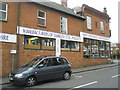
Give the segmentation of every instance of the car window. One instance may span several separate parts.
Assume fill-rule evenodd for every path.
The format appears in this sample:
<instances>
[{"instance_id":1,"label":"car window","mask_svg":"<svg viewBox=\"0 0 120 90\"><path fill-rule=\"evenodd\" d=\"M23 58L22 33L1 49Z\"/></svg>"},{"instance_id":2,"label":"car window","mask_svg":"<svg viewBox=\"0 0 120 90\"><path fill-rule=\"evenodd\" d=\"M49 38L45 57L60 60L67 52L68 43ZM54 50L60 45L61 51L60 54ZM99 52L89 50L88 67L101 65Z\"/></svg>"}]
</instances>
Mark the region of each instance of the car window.
<instances>
[{"instance_id":1,"label":"car window","mask_svg":"<svg viewBox=\"0 0 120 90\"><path fill-rule=\"evenodd\" d=\"M38 66L41 64L43 64L43 67L48 67L49 65L50 60L49 59L45 59L41 62L40 62Z\"/></svg>"}]
</instances>

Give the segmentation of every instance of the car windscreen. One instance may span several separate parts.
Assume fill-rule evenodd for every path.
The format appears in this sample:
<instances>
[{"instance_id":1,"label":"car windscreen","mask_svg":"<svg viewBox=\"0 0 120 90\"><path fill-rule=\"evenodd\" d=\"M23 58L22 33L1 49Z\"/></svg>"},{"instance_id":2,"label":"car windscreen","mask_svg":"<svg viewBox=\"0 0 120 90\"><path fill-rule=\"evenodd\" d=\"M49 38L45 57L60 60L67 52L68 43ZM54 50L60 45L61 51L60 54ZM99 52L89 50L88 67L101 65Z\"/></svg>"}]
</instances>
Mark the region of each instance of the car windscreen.
<instances>
[{"instance_id":1,"label":"car windscreen","mask_svg":"<svg viewBox=\"0 0 120 90\"><path fill-rule=\"evenodd\" d=\"M40 61L43 59L41 58L36 58L34 59L25 65L26 66L31 67L35 65Z\"/></svg>"}]
</instances>

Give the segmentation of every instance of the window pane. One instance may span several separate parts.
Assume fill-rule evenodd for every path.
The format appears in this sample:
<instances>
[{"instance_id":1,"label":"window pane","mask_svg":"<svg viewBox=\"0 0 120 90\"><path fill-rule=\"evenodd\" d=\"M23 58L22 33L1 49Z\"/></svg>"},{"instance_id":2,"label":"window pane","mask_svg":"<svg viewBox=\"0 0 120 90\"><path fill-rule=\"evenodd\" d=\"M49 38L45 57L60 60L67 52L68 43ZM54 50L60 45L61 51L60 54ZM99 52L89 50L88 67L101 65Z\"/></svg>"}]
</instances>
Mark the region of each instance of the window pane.
<instances>
[{"instance_id":1,"label":"window pane","mask_svg":"<svg viewBox=\"0 0 120 90\"><path fill-rule=\"evenodd\" d=\"M2 10L5 10L6 12L6 4L2 3Z\"/></svg>"},{"instance_id":2,"label":"window pane","mask_svg":"<svg viewBox=\"0 0 120 90\"><path fill-rule=\"evenodd\" d=\"M38 18L38 24L44 26L45 26L45 19Z\"/></svg>"},{"instance_id":3,"label":"window pane","mask_svg":"<svg viewBox=\"0 0 120 90\"><path fill-rule=\"evenodd\" d=\"M2 10L2 2L0 2L0 10Z\"/></svg>"},{"instance_id":4,"label":"window pane","mask_svg":"<svg viewBox=\"0 0 120 90\"><path fill-rule=\"evenodd\" d=\"M44 18L45 18L45 12L39 11L38 12L38 16Z\"/></svg>"},{"instance_id":5,"label":"window pane","mask_svg":"<svg viewBox=\"0 0 120 90\"><path fill-rule=\"evenodd\" d=\"M104 22L100 21L100 25L101 33L104 33Z\"/></svg>"},{"instance_id":6,"label":"window pane","mask_svg":"<svg viewBox=\"0 0 120 90\"><path fill-rule=\"evenodd\" d=\"M2 19L4 19L5 21L6 17L6 12L2 12Z\"/></svg>"},{"instance_id":7,"label":"window pane","mask_svg":"<svg viewBox=\"0 0 120 90\"><path fill-rule=\"evenodd\" d=\"M70 43L71 42L62 40L61 42L61 46L62 50L70 50Z\"/></svg>"},{"instance_id":8,"label":"window pane","mask_svg":"<svg viewBox=\"0 0 120 90\"><path fill-rule=\"evenodd\" d=\"M87 29L90 29L91 31L92 27L91 17L87 16Z\"/></svg>"},{"instance_id":9,"label":"window pane","mask_svg":"<svg viewBox=\"0 0 120 90\"><path fill-rule=\"evenodd\" d=\"M61 32L63 33L67 33L67 18L63 17L61 17Z\"/></svg>"},{"instance_id":10,"label":"window pane","mask_svg":"<svg viewBox=\"0 0 120 90\"><path fill-rule=\"evenodd\" d=\"M0 11L0 20L5 20L6 18L6 12L4 12Z\"/></svg>"},{"instance_id":11,"label":"window pane","mask_svg":"<svg viewBox=\"0 0 120 90\"><path fill-rule=\"evenodd\" d=\"M2 20L2 12L0 10L0 20Z\"/></svg>"}]
</instances>

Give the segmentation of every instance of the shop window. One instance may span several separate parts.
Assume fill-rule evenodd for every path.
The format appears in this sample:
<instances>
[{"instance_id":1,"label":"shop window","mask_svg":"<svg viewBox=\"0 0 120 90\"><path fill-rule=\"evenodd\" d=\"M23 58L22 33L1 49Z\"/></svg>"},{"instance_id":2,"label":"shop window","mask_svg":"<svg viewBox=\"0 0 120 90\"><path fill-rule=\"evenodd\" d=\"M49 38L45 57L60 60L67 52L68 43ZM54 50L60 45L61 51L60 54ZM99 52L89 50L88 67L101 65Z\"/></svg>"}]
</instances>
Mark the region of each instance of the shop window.
<instances>
[{"instance_id":1,"label":"shop window","mask_svg":"<svg viewBox=\"0 0 120 90\"><path fill-rule=\"evenodd\" d=\"M42 38L38 37L26 36L24 38L24 43L25 49L37 49L50 50L55 50L55 40L53 39Z\"/></svg>"},{"instance_id":2,"label":"shop window","mask_svg":"<svg viewBox=\"0 0 120 90\"><path fill-rule=\"evenodd\" d=\"M61 33L68 33L67 24L67 18L63 17L61 17L60 19L61 25L60 23L61 29Z\"/></svg>"},{"instance_id":3,"label":"shop window","mask_svg":"<svg viewBox=\"0 0 120 90\"><path fill-rule=\"evenodd\" d=\"M76 42L71 42L71 51L80 51L80 43Z\"/></svg>"},{"instance_id":4,"label":"shop window","mask_svg":"<svg viewBox=\"0 0 120 90\"><path fill-rule=\"evenodd\" d=\"M25 36L24 38L24 42L25 48L34 49L40 49L40 38L36 37Z\"/></svg>"},{"instance_id":5,"label":"shop window","mask_svg":"<svg viewBox=\"0 0 120 90\"><path fill-rule=\"evenodd\" d=\"M55 50L55 40L53 39L42 38L42 49L46 49Z\"/></svg>"},{"instance_id":6,"label":"shop window","mask_svg":"<svg viewBox=\"0 0 120 90\"><path fill-rule=\"evenodd\" d=\"M84 57L87 58L103 58L110 57L110 44L105 42L106 41L100 41L88 39L84 39L84 51L83 49Z\"/></svg>"},{"instance_id":7,"label":"shop window","mask_svg":"<svg viewBox=\"0 0 120 90\"><path fill-rule=\"evenodd\" d=\"M104 22L102 21L100 21L100 27L101 33L105 34L104 33Z\"/></svg>"},{"instance_id":8,"label":"shop window","mask_svg":"<svg viewBox=\"0 0 120 90\"><path fill-rule=\"evenodd\" d=\"M7 21L7 9L8 5L4 3L0 2L0 20L5 21Z\"/></svg>"},{"instance_id":9,"label":"shop window","mask_svg":"<svg viewBox=\"0 0 120 90\"><path fill-rule=\"evenodd\" d=\"M90 16L87 16L87 28L88 30L92 30L92 20Z\"/></svg>"},{"instance_id":10,"label":"shop window","mask_svg":"<svg viewBox=\"0 0 120 90\"><path fill-rule=\"evenodd\" d=\"M61 50L74 51L80 51L80 43L78 42L68 41L62 40L61 43Z\"/></svg>"},{"instance_id":11,"label":"shop window","mask_svg":"<svg viewBox=\"0 0 120 90\"><path fill-rule=\"evenodd\" d=\"M106 43L106 57L110 57L110 43Z\"/></svg>"},{"instance_id":12,"label":"shop window","mask_svg":"<svg viewBox=\"0 0 120 90\"><path fill-rule=\"evenodd\" d=\"M86 58L90 58L91 56L91 40L89 39L85 39L84 42L84 50L83 51L85 59Z\"/></svg>"},{"instance_id":13,"label":"shop window","mask_svg":"<svg viewBox=\"0 0 120 90\"><path fill-rule=\"evenodd\" d=\"M44 11L38 10L38 25L42 26L46 26L46 12Z\"/></svg>"},{"instance_id":14,"label":"shop window","mask_svg":"<svg viewBox=\"0 0 120 90\"><path fill-rule=\"evenodd\" d=\"M70 52L70 41L66 41L62 40L61 43L61 50L69 50Z\"/></svg>"},{"instance_id":15,"label":"shop window","mask_svg":"<svg viewBox=\"0 0 120 90\"><path fill-rule=\"evenodd\" d=\"M103 41L99 41L99 53L100 57L105 57L106 56L105 53L105 42Z\"/></svg>"},{"instance_id":16,"label":"shop window","mask_svg":"<svg viewBox=\"0 0 120 90\"><path fill-rule=\"evenodd\" d=\"M94 58L99 57L99 52L98 45L98 41L94 40L92 40L91 47L92 51L91 49L92 53L92 56L90 56Z\"/></svg>"}]
</instances>

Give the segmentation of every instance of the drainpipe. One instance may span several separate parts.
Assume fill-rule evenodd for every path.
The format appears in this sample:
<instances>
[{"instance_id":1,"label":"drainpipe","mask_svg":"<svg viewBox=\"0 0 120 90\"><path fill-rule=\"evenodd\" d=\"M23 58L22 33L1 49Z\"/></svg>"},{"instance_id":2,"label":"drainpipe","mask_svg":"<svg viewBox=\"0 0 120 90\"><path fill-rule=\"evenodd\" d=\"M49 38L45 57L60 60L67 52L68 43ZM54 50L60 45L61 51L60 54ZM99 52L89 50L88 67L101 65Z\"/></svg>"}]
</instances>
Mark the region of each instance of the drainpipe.
<instances>
[{"instance_id":1,"label":"drainpipe","mask_svg":"<svg viewBox=\"0 0 120 90\"><path fill-rule=\"evenodd\" d=\"M16 68L20 67L19 66L19 53L20 41L20 36L18 31L17 34L17 48L16 46L17 50L17 55L16 64ZM18 13L17 22L17 26L20 26L20 6L21 2L18 1ZM19 27L17 29L19 32Z\"/></svg>"}]
</instances>

